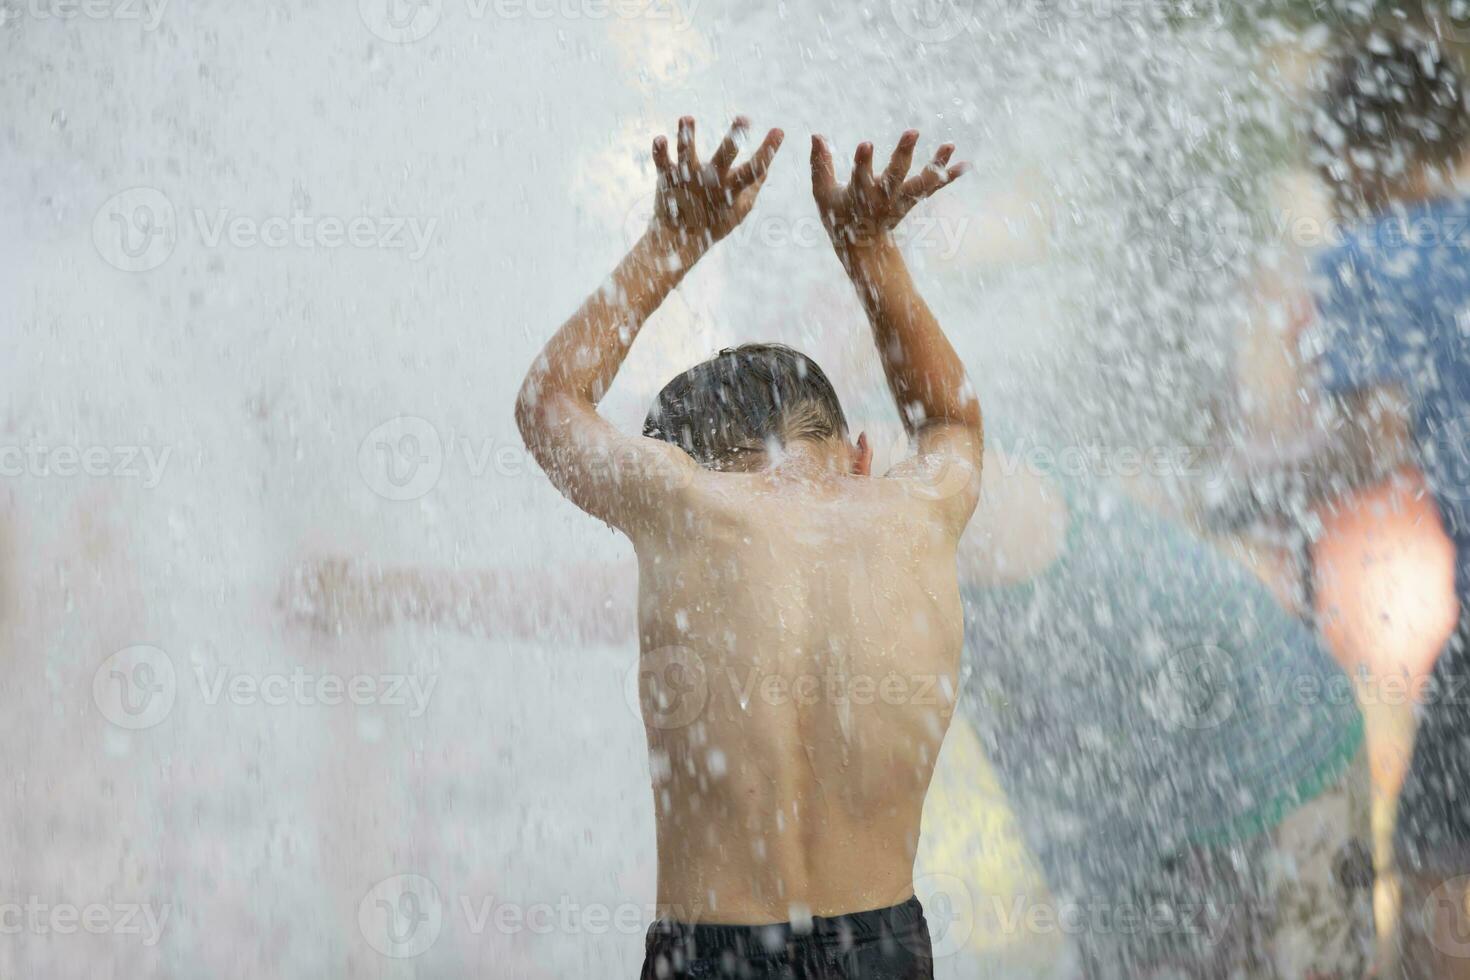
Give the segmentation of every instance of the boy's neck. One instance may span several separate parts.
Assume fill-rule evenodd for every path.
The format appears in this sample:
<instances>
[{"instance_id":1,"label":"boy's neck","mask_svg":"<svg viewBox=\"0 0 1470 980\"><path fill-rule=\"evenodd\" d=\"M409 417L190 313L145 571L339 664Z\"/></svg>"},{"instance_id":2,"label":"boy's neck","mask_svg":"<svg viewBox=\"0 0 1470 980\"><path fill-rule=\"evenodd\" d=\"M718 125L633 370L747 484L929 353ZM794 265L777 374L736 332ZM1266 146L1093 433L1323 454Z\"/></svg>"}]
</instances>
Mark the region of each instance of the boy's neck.
<instances>
[{"instance_id":1,"label":"boy's neck","mask_svg":"<svg viewBox=\"0 0 1470 980\"><path fill-rule=\"evenodd\" d=\"M774 451L767 461L767 472L808 478L818 476L846 476L852 473L851 450L841 440L795 440Z\"/></svg>"}]
</instances>

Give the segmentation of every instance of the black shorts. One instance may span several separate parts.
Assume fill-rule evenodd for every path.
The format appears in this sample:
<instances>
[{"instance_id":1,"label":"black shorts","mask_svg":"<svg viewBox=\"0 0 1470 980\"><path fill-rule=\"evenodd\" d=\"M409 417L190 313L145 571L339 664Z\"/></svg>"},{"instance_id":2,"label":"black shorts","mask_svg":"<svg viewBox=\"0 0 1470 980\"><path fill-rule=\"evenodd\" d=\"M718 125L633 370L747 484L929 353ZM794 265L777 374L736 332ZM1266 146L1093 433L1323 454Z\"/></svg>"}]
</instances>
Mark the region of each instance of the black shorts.
<instances>
[{"instance_id":1,"label":"black shorts","mask_svg":"<svg viewBox=\"0 0 1470 980\"><path fill-rule=\"evenodd\" d=\"M1446 873L1452 876L1470 873L1470 603L1462 598L1467 610L1448 646L1436 664L1426 692L1411 763L1399 801L1395 848L1400 868L1413 873Z\"/></svg>"},{"instance_id":2,"label":"black shorts","mask_svg":"<svg viewBox=\"0 0 1470 980\"><path fill-rule=\"evenodd\" d=\"M788 980L932 980L931 941L920 901L913 897L906 902L889 908L828 918L814 917L810 923L749 926L693 925L668 921L655 922L649 929L641 980L682 980L779 978Z\"/></svg>"}]
</instances>

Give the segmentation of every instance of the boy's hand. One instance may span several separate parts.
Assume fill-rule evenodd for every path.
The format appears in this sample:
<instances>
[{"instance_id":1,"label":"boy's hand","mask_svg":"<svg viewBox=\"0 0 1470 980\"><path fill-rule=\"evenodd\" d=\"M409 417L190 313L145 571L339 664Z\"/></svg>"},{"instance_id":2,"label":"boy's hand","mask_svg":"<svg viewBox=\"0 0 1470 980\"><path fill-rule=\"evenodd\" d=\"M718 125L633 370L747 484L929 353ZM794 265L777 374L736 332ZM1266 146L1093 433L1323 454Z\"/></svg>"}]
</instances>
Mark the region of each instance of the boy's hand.
<instances>
[{"instance_id":1,"label":"boy's hand","mask_svg":"<svg viewBox=\"0 0 1470 980\"><path fill-rule=\"evenodd\" d=\"M948 165L954 150L953 144L942 144L929 164L913 177L908 176L919 134L916 130L909 130L902 135L886 169L878 176L873 173L873 144L865 141L857 149L850 183L843 187L836 182L830 148L823 137L813 134L811 156L813 192L823 223L839 256L845 260L854 254L892 241L891 231L917 203L958 178L968 169L966 164Z\"/></svg>"},{"instance_id":2,"label":"boy's hand","mask_svg":"<svg viewBox=\"0 0 1470 980\"><path fill-rule=\"evenodd\" d=\"M739 151L736 140L750 125L746 117L736 117L729 133L708 162L700 161L695 144L695 122L688 115L679 121L676 161L671 159L666 137L660 136L653 142L653 157L659 173L654 216L649 232L661 248L678 254L688 266L718 241L729 235L750 212L784 136L780 129L771 129L756 152L741 166L733 166Z\"/></svg>"}]
</instances>

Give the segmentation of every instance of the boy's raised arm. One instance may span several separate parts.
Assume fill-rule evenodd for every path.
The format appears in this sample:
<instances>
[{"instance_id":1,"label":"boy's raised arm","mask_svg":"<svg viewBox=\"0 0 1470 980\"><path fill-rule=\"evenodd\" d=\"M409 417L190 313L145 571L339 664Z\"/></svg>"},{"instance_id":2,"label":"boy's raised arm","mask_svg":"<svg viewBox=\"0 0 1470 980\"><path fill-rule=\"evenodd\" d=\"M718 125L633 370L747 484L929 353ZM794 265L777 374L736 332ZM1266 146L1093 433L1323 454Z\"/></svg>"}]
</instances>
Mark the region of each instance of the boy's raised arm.
<instances>
[{"instance_id":1,"label":"boy's raised arm","mask_svg":"<svg viewBox=\"0 0 1470 980\"><path fill-rule=\"evenodd\" d=\"M750 212L781 141L781 131L772 129L751 159L736 167L737 137L749 124L740 117L708 163L700 160L696 151L693 119L685 116L679 123L676 160L671 158L665 136L654 140L653 157L659 174L654 217L647 232L619 264L606 284L590 296L550 340L529 370L516 403L517 426L529 450L556 486L584 511L626 530L648 507L656 506L659 488L685 477L693 462L669 444L622 434L597 414L596 406L610 386L645 321L658 308L691 267L716 242L728 235Z\"/></svg>"},{"instance_id":2,"label":"boy's raised arm","mask_svg":"<svg viewBox=\"0 0 1470 980\"><path fill-rule=\"evenodd\" d=\"M956 482L950 474L944 484L965 491L945 496L955 501L955 511L967 521L976 501L983 439L980 405L962 363L911 278L891 232L913 206L964 174L965 164L948 165L955 147L946 143L917 175L908 176L919 134L912 129L903 134L884 172L873 173L873 145L866 142L858 146L850 181L846 186L837 184L830 150L823 138L813 135L811 158L813 193L837 255L854 285L871 324L882 366L907 431L917 438L920 457L947 456L973 466L973 478ZM942 460L939 469L949 470Z\"/></svg>"}]
</instances>

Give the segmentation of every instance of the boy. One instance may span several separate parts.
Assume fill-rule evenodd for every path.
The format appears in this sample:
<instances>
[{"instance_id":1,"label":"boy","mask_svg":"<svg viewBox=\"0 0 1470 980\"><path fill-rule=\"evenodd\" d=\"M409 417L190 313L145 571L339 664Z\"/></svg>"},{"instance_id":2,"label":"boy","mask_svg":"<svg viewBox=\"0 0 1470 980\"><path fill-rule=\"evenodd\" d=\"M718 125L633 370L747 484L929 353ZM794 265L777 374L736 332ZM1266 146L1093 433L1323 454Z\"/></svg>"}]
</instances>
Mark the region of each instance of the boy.
<instances>
[{"instance_id":1,"label":"boy","mask_svg":"<svg viewBox=\"0 0 1470 980\"><path fill-rule=\"evenodd\" d=\"M866 310L884 371L918 454L882 479L870 479L871 451L864 436L853 443L833 388L813 361L788 348L764 344L726 351L669 382L651 409L641 438L621 434L595 411L643 324L693 265L749 213L783 137L773 129L749 161L735 166L741 118L707 163L697 155L692 118L680 120L676 161L662 136L652 146L659 177L654 220L611 278L553 337L525 379L516 416L525 443L556 486L580 508L625 532L634 544L640 568L639 632L643 663L655 682L642 701L655 789L661 918L648 935L644 977L931 977L928 930L911 885L922 803L953 708L963 629L956 565L957 543L977 503L982 442L980 411L961 364L911 280L891 232L914 204L961 176L946 144L917 176L908 176L919 134L906 131L882 174L873 173L871 143L859 146L849 184L838 185L826 143L812 137L812 189L828 235Z\"/></svg>"}]
</instances>

